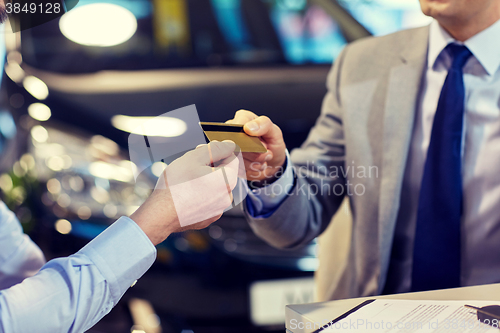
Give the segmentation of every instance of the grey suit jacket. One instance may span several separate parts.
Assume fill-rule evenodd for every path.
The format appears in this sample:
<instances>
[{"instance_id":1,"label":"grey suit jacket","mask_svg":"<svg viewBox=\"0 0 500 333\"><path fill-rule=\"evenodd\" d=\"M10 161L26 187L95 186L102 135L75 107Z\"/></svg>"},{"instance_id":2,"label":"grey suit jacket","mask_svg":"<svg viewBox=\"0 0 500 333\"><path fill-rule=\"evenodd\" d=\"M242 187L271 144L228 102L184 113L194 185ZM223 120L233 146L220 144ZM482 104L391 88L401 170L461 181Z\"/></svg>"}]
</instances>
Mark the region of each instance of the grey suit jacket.
<instances>
[{"instance_id":1,"label":"grey suit jacket","mask_svg":"<svg viewBox=\"0 0 500 333\"><path fill-rule=\"evenodd\" d=\"M328 92L324 100L321 114L304 144L291 153L291 159L298 172L295 188L274 214L267 219L255 219L247 215L250 225L256 234L272 245L281 248L292 248L309 242L324 231L346 195L348 195L353 218L348 263L340 274L340 279L328 298L335 299L380 294L385 284L399 205L403 178L413 127L418 98L427 58L429 27L400 31L391 35L357 41L347 46L335 62L328 78ZM329 260L329 253L321 253L321 260Z\"/></svg>"}]
</instances>

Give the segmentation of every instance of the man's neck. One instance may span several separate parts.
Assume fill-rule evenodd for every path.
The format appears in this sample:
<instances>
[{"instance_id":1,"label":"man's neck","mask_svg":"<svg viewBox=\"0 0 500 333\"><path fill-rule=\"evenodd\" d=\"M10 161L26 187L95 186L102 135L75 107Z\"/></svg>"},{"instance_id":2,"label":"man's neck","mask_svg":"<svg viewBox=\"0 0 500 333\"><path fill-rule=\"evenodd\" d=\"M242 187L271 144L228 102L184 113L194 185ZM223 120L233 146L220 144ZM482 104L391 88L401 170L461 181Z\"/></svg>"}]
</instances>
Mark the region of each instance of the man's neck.
<instances>
[{"instance_id":1,"label":"man's neck","mask_svg":"<svg viewBox=\"0 0 500 333\"><path fill-rule=\"evenodd\" d=\"M497 22L500 18L500 8L496 9L482 15L478 15L471 19L466 22L455 20L438 19L438 21L443 28L455 39L458 41L464 42L479 33L485 30Z\"/></svg>"}]
</instances>

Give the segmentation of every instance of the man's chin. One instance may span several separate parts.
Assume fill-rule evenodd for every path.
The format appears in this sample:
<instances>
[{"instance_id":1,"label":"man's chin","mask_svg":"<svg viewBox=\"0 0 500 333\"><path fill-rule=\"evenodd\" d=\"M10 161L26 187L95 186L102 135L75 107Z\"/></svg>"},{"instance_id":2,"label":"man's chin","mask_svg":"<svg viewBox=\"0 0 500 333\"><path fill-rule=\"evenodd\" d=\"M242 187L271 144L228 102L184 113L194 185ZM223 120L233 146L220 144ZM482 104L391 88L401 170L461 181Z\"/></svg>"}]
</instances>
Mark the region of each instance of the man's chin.
<instances>
[{"instance_id":1,"label":"man's chin","mask_svg":"<svg viewBox=\"0 0 500 333\"><path fill-rule=\"evenodd\" d=\"M420 0L422 12L426 15L437 19L438 17L442 16L446 16L447 14L450 10L450 2L445 0L438 1L436 0Z\"/></svg>"}]
</instances>

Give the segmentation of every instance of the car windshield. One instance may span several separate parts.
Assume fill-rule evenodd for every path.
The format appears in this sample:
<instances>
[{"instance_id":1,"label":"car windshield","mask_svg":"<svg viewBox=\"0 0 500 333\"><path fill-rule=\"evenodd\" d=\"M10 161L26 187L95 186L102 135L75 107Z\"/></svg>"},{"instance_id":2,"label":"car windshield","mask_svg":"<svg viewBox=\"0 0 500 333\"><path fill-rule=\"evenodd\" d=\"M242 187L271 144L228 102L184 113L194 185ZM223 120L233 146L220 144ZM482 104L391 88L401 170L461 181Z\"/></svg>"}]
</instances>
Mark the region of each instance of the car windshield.
<instances>
[{"instance_id":1,"label":"car windshield","mask_svg":"<svg viewBox=\"0 0 500 333\"><path fill-rule=\"evenodd\" d=\"M66 15L72 15L71 19L53 20L41 26L23 31L21 42L23 59L27 64L40 69L63 73L89 73L105 70L140 70L195 67L293 65L330 64L349 40L345 33L349 28L340 24L325 7L334 4L357 19L368 31L378 34L400 29L408 23L408 17L420 11L414 6L389 5L383 1L348 1L264 0L112 0L104 1L80 0L77 6ZM135 20L131 38L117 45L105 47L82 45L63 32L70 29L67 22L79 22L72 34L89 35L98 24L95 20L95 14L105 10L97 5L112 4L130 13ZM118 12L112 12L108 15L106 28L121 24ZM380 21L374 21L375 15L365 15L370 10L381 10ZM90 14L81 9L92 4ZM96 38L101 35L98 31Z\"/></svg>"},{"instance_id":2,"label":"car windshield","mask_svg":"<svg viewBox=\"0 0 500 333\"><path fill-rule=\"evenodd\" d=\"M338 24L317 4L306 5L306 1L252 0L114 0L105 2L116 4L130 11L137 19L137 30L129 40L121 44L110 47L82 46L63 36L63 21L55 20L43 25L23 32L22 39L23 58L26 63L41 69L64 73L91 72L102 70L133 70L230 65L306 64L329 63L346 43ZM79 4L67 14L78 15L79 10L86 5L100 3L102 1L80 0ZM85 24L78 26L81 31L92 26L90 16ZM109 24L113 24L114 17L109 17Z\"/></svg>"}]
</instances>

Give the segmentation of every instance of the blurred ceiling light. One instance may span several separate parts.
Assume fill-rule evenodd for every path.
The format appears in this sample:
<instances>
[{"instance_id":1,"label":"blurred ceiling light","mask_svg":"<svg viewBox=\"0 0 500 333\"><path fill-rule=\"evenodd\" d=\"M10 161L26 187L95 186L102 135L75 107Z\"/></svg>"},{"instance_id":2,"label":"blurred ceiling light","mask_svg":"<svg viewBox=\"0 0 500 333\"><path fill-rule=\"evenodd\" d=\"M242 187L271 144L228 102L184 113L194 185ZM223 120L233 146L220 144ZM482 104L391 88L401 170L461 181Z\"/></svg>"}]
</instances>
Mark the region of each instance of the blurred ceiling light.
<instances>
[{"instance_id":1,"label":"blurred ceiling light","mask_svg":"<svg viewBox=\"0 0 500 333\"><path fill-rule=\"evenodd\" d=\"M40 158L47 158L51 156L59 156L64 154L65 152L65 148L61 144L53 143L41 143L43 144L37 143L35 152L36 156Z\"/></svg>"},{"instance_id":2,"label":"blurred ceiling light","mask_svg":"<svg viewBox=\"0 0 500 333\"><path fill-rule=\"evenodd\" d=\"M8 174L4 174L0 176L0 190L1 188L4 193L10 192L13 188L13 183L11 178Z\"/></svg>"},{"instance_id":3,"label":"blurred ceiling light","mask_svg":"<svg viewBox=\"0 0 500 333\"><path fill-rule=\"evenodd\" d=\"M28 108L28 112L30 116L36 120L41 121L47 121L51 116L51 112L50 108L46 105L42 103L32 103Z\"/></svg>"},{"instance_id":4,"label":"blurred ceiling light","mask_svg":"<svg viewBox=\"0 0 500 333\"><path fill-rule=\"evenodd\" d=\"M49 193L54 194L56 194L60 192L61 190L61 185L59 181L57 179L53 178L49 180L48 180L46 185L49 192Z\"/></svg>"},{"instance_id":5,"label":"blurred ceiling light","mask_svg":"<svg viewBox=\"0 0 500 333\"><path fill-rule=\"evenodd\" d=\"M116 165L100 161L98 161L90 164L89 168L89 172L94 176L100 178L118 180L116 181L128 182L133 179L133 171L129 168Z\"/></svg>"},{"instance_id":6,"label":"blurred ceiling light","mask_svg":"<svg viewBox=\"0 0 500 333\"><path fill-rule=\"evenodd\" d=\"M24 71L19 64L13 63L7 63L4 68L7 75L11 80L17 83L20 83L23 79L25 75Z\"/></svg>"},{"instance_id":7,"label":"blurred ceiling light","mask_svg":"<svg viewBox=\"0 0 500 333\"><path fill-rule=\"evenodd\" d=\"M31 154L27 153L23 155L20 160L21 165L23 165L24 164L29 171L35 167L35 160L33 156Z\"/></svg>"},{"instance_id":8,"label":"blurred ceiling light","mask_svg":"<svg viewBox=\"0 0 500 333\"><path fill-rule=\"evenodd\" d=\"M93 147L109 155L113 156L118 154L119 152L119 146L113 141L107 138L100 135L96 135L91 138L91 143Z\"/></svg>"},{"instance_id":9,"label":"blurred ceiling light","mask_svg":"<svg viewBox=\"0 0 500 333\"><path fill-rule=\"evenodd\" d=\"M66 169L70 169L73 164L72 158L68 155L62 155L61 157L63 161L64 165L63 168Z\"/></svg>"},{"instance_id":10,"label":"blurred ceiling light","mask_svg":"<svg viewBox=\"0 0 500 333\"><path fill-rule=\"evenodd\" d=\"M12 197L17 203L19 206L25 200L26 196L26 191L23 187L19 186L16 187L15 186L11 192L11 195Z\"/></svg>"},{"instance_id":11,"label":"blurred ceiling light","mask_svg":"<svg viewBox=\"0 0 500 333\"><path fill-rule=\"evenodd\" d=\"M48 87L47 86L43 81L36 77L32 76L27 76L23 81L23 85L24 87L31 95L40 100L44 100L48 97L49 93Z\"/></svg>"},{"instance_id":12,"label":"blurred ceiling light","mask_svg":"<svg viewBox=\"0 0 500 333\"><path fill-rule=\"evenodd\" d=\"M124 168L130 169L134 175L137 171L137 167L136 164L131 161L127 160L123 160L119 162L119 165Z\"/></svg>"},{"instance_id":13,"label":"blurred ceiling light","mask_svg":"<svg viewBox=\"0 0 500 333\"><path fill-rule=\"evenodd\" d=\"M118 5L107 3L96 3L75 8L62 16L59 23L60 29L63 35L70 40L81 45L107 47L117 45L125 42L131 38L135 33L137 29L137 21L134 15L128 10Z\"/></svg>"},{"instance_id":14,"label":"blurred ceiling light","mask_svg":"<svg viewBox=\"0 0 500 333\"><path fill-rule=\"evenodd\" d=\"M20 160L21 161L15 162L14 167L20 168L25 174L28 170L28 165Z\"/></svg>"},{"instance_id":15,"label":"blurred ceiling light","mask_svg":"<svg viewBox=\"0 0 500 333\"><path fill-rule=\"evenodd\" d=\"M62 157L58 156L52 156L48 158L47 158L45 162L47 166L50 169L57 172L63 170L65 165L64 159Z\"/></svg>"},{"instance_id":16,"label":"blurred ceiling light","mask_svg":"<svg viewBox=\"0 0 500 333\"><path fill-rule=\"evenodd\" d=\"M83 206L79 208L77 212L78 217L83 220L87 220L92 216L92 212L90 208L86 206Z\"/></svg>"},{"instance_id":17,"label":"blurred ceiling light","mask_svg":"<svg viewBox=\"0 0 500 333\"><path fill-rule=\"evenodd\" d=\"M112 117L111 122L114 127L123 131L134 134L141 135L165 137L176 137L181 135L187 131L187 125L183 120L175 118L159 116L160 117L134 117L122 115L117 115Z\"/></svg>"},{"instance_id":18,"label":"blurred ceiling light","mask_svg":"<svg viewBox=\"0 0 500 333\"><path fill-rule=\"evenodd\" d=\"M57 220L55 224L55 228L59 233L64 234L68 234L70 233L72 229L72 225L71 224L68 220L62 219L58 220Z\"/></svg>"},{"instance_id":19,"label":"blurred ceiling light","mask_svg":"<svg viewBox=\"0 0 500 333\"><path fill-rule=\"evenodd\" d=\"M110 197L108 191L100 187L94 187L96 186L92 187L90 193L91 193L91 197L97 202L102 204L106 204L109 201Z\"/></svg>"},{"instance_id":20,"label":"blurred ceiling light","mask_svg":"<svg viewBox=\"0 0 500 333\"><path fill-rule=\"evenodd\" d=\"M15 176L16 175L18 177L22 177L25 175L26 175L27 170L23 168L19 162L20 161L18 161L14 163L12 170Z\"/></svg>"},{"instance_id":21,"label":"blurred ceiling light","mask_svg":"<svg viewBox=\"0 0 500 333\"><path fill-rule=\"evenodd\" d=\"M111 218L115 217L117 215L118 211L117 207L115 205L111 204L106 204L103 209L103 212L106 217Z\"/></svg>"},{"instance_id":22,"label":"blurred ceiling light","mask_svg":"<svg viewBox=\"0 0 500 333\"><path fill-rule=\"evenodd\" d=\"M34 140L38 142L46 142L48 139L48 132L43 126L37 125L31 129L31 135Z\"/></svg>"},{"instance_id":23,"label":"blurred ceiling light","mask_svg":"<svg viewBox=\"0 0 500 333\"><path fill-rule=\"evenodd\" d=\"M64 193L65 194L60 195L58 199L57 198L57 202L61 207L66 208L71 204L71 199L68 194Z\"/></svg>"},{"instance_id":24,"label":"blurred ceiling light","mask_svg":"<svg viewBox=\"0 0 500 333\"><path fill-rule=\"evenodd\" d=\"M10 64L15 64L20 65L22 62L22 56L20 52L16 51L9 51L7 55L7 62Z\"/></svg>"},{"instance_id":25,"label":"blurred ceiling light","mask_svg":"<svg viewBox=\"0 0 500 333\"><path fill-rule=\"evenodd\" d=\"M156 162L151 166L151 170L152 172L156 177L160 177L160 176L167 165L167 164L160 162Z\"/></svg>"},{"instance_id":26,"label":"blurred ceiling light","mask_svg":"<svg viewBox=\"0 0 500 333\"><path fill-rule=\"evenodd\" d=\"M71 189L76 192L81 192L84 188L84 182L82 178L78 176L75 176L70 178L69 183Z\"/></svg>"},{"instance_id":27,"label":"blurred ceiling light","mask_svg":"<svg viewBox=\"0 0 500 333\"><path fill-rule=\"evenodd\" d=\"M8 52L9 51L14 51L18 49L20 45L20 34L14 33L8 33L8 32L12 32L11 25L9 24L4 24L3 27L5 32L7 32L4 36L5 40L5 46Z\"/></svg>"}]
</instances>

